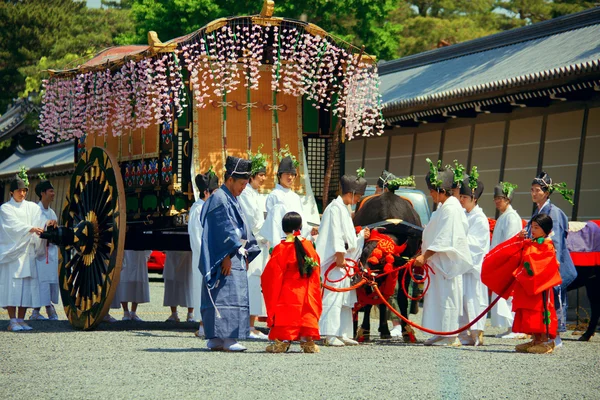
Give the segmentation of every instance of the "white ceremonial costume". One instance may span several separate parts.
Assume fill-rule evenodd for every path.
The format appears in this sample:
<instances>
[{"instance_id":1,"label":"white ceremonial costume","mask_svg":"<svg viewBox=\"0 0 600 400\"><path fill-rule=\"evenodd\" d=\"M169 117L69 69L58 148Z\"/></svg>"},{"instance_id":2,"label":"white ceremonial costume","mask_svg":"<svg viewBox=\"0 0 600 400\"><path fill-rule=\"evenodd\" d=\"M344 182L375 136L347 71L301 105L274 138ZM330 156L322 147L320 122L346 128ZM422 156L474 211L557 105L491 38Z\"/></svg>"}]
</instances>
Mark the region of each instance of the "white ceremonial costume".
<instances>
[{"instance_id":1,"label":"white ceremonial costume","mask_svg":"<svg viewBox=\"0 0 600 400\"><path fill-rule=\"evenodd\" d=\"M421 249L424 254L428 250L437 252L427 260L427 264L432 268L435 274L430 274L430 286L424 299L422 323L424 327L438 331L453 331L459 328L459 317L463 309L462 300L463 286L462 275L472 268L473 263L467 239L468 223L465 213L457 198L449 197L444 203L439 205L423 232Z\"/></svg>"},{"instance_id":2,"label":"white ceremonial costume","mask_svg":"<svg viewBox=\"0 0 600 400\"><path fill-rule=\"evenodd\" d=\"M460 325L466 325L482 313L488 305L488 290L481 280L481 274L483 259L490 249L490 237L489 222L486 216L480 207L477 204L470 212L466 212L468 223L467 240L473 263L472 269L464 273L462 277L463 281L463 313L460 319ZM470 330L477 330L482 331L485 329L486 317L484 316L478 322L471 326Z\"/></svg>"},{"instance_id":3,"label":"white ceremonial costume","mask_svg":"<svg viewBox=\"0 0 600 400\"><path fill-rule=\"evenodd\" d=\"M302 202L300 196L291 189L285 188L278 183L275 188L268 196L266 200L266 209L267 215L264 224L260 230L259 234L269 242L271 247L277 245L286 236L282 229L282 219L285 214L293 211L298 213L302 218L303 225L301 235L306 238L311 239L311 228L305 215Z\"/></svg>"},{"instance_id":4,"label":"white ceremonial costume","mask_svg":"<svg viewBox=\"0 0 600 400\"><path fill-rule=\"evenodd\" d=\"M150 293L147 263L151 253L150 250L139 251L131 250L125 250L124 255L119 284L115 296L110 308L120 308L120 303L127 302L138 303L148 303L150 300Z\"/></svg>"},{"instance_id":5,"label":"white ceremonial costume","mask_svg":"<svg viewBox=\"0 0 600 400\"><path fill-rule=\"evenodd\" d=\"M250 315L257 316L266 316L266 309L261 288L261 276L269 257L269 241L260 235L260 231L265 221L263 211L263 199L257 190L255 190L249 183L238 198L238 199L246 221L256 239L261 252L249 265L247 273L248 279ZM276 242L273 246L280 242Z\"/></svg>"},{"instance_id":6,"label":"white ceremonial costume","mask_svg":"<svg viewBox=\"0 0 600 400\"><path fill-rule=\"evenodd\" d=\"M345 258L358 260L364 246L364 230L357 237L350 213L341 196L339 196L328 205L323 214L319 234L316 241L316 249L321 261L321 279L325 283L325 275L330 266L335 263L335 255L339 252L345 252ZM322 301L323 309L319 324L319 329L322 336L353 337L353 329L352 310L357 300L355 290L344 292L333 292L325 289ZM347 277L339 282L329 282L341 279L346 273L345 269L339 268L334 266L328 274L328 285L338 288L346 288L351 286L351 280Z\"/></svg>"},{"instance_id":7,"label":"white ceremonial costume","mask_svg":"<svg viewBox=\"0 0 600 400\"><path fill-rule=\"evenodd\" d=\"M500 215L496 223L492 237L491 248L492 249L519 233L523 229L522 220L516 210L509 204L505 212ZM514 320L514 314L512 311L512 296L508 300L501 298L491 310L491 323L493 327L506 328L511 328ZM497 296L494 292L491 299L494 300Z\"/></svg>"},{"instance_id":8,"label":"white ceremonial costume","mask_svg":"<svg viewBox=\"0 0 600 400\"><path fill-rule=\"evenodd\" d=\"M42 219L41 210L37 204L26 200L17 203L13 198L0 206L0 307L26 307L36 308L41 307L39 284L36 263L36 252L41 243L38 235L29 231L34 227L43 228L45 223Z\"/></svg>"},{"instance_id":9,"label":"white ceremonial costume","mask_svg":"<svg viewBox=\"0 0 600 400\"><path fill-rule=\"evenodd\" d=\"M192 266L193 254L191 251L166 251L166 256L163 274L164 284L164 296L163 305L169 307L175 307L179 306L189 308L194 308L194 314L199 313L201 286L201 275L198 268Z\"/></svg>"},{"instance_id":10,"label":"white ceremonial costume","mask_svg":"<svg viewBox=\"0 0 600 400\"><path fill-rule=\"evenodd\" d=\"M36 262L40 291L40 301L42 306L50 306L58 303L59 292L58 279L58 247L53 244L47 244L47 240L42 240L38 248L36 256ZM54 211L49 207L46 209L41 201L38 204L41 210L42 220L44 225L51 220L57 221L57 217Z\"/></svg>"},{"instance_id":11,"label":"white ceremonial costume","mask_svg":"<svg viewBox=\"0 0 600 400\"><path fill-rule=\"evenodd\" d=\"M194 276L194 291L195 297L193 301L196 306L194 308L194 318L197 322L201 320L201 314L200 310L201 302L201 295L202 275L200 272L199 267L201 243L203 228L200 222L200 214L205 201L202 199L198 198L189 210L188 223L188 232L190 240L190 244L192 251L192 258L191 265Z\"/></svg>"}]
</instances>

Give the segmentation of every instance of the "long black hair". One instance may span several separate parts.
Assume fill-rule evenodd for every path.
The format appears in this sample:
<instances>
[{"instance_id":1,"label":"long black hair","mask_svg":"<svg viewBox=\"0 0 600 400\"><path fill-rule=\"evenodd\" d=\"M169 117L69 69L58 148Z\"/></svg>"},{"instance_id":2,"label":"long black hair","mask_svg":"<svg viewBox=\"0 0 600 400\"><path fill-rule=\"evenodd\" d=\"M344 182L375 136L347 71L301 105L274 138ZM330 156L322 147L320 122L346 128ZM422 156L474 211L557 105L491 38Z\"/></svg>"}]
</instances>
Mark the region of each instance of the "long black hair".
<instances>
[{"instance_id":1,"label":"long black hair","mask_svg":"<svg viewBox=\"0 0 600 400\"><path fill-rule=\"evenodd\" d=\"M306 263L305 257L308 255L298 236L295 236L294 240L294 244L298 266L301 277L309 277L313 271L313 266ZM302 218L297 212L287 212L282 219L282 229L287 234L291 234L302 229Z\"/></svg>"},{"instance_id":2,"label":"long black hair","mask_svg":"<svg viewBox=\"0 0 600 400\"><path fill-rule=\"evenodd\" d=\"M532 217L531 222L536 222L545 233L547 235L549 235L553 228L553 222L552 218L547 214L543 213L541 214L537 214L536 216Z\"/></svg>"}]
</instances>

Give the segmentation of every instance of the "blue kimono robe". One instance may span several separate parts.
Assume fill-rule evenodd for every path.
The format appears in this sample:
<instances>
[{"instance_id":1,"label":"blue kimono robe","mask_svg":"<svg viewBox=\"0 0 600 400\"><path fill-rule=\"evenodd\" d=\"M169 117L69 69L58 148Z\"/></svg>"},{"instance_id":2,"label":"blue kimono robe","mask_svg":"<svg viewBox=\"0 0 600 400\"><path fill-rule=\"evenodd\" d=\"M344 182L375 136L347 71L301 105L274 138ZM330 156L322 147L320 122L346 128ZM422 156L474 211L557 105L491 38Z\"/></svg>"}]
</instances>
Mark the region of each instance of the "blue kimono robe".
<instances>
[{"instance_id":1,"label":"blue kimono robe","mask_svg":"<svg viewBox=\"0 0 600 400\"><path fill-rule=\"evenodd\" d=\"M249 333L249 311L248 284L246 270L246 257L250 263L260 252L253 236L244 219L239 203L224 184L211 195L203 207L200 217L200 222L203 227L199 266L203 279L201 299L201 312L206 338L221 338L246 339ZM226 256L231 256L231 273L227 276L222 275L221 270L222 263ZM239 252L240 248L246 249L248 253L245 257Z\"/></svg>"}]
</instances>

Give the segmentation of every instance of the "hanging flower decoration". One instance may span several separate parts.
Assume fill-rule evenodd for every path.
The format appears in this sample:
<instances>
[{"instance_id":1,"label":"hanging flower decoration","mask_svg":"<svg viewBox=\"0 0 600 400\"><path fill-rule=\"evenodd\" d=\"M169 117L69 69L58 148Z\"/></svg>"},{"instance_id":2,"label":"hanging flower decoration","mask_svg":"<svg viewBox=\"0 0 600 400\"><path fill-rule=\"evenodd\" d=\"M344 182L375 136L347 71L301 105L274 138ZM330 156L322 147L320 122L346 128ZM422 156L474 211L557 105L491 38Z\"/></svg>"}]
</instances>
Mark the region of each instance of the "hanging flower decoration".
<instances>
[{"instance_id":1,"label":"hanging flower decoration","mask_svg":"<svg viewBox=\"0 0 600 400\"><path fill-rule=\"evenodd\" d=\"M43 82L44 93L39 132L40 139L46 143L79 138L86 133L120 135L127 134L133 129L147 128L153 124L171 123L175 117L181 116L188 102L182 72L183 68L187 71L194 107L201 108L243 86L249 90L256 90L265 82L261 77L261 66L269 65L271 91L297 97L304 96L318 109L328 110L342 120L347 138L382 135L384 126L378 73L375 61L351 45L330 35L313 25L280 18L236 17L225 20L218 20L183 38L172 40L169 50L149 48L142 53L128 54L109 63L97 64L92 67L84 65L75 70L52 72L51 77Z\"/></svg>"}]
</instances>

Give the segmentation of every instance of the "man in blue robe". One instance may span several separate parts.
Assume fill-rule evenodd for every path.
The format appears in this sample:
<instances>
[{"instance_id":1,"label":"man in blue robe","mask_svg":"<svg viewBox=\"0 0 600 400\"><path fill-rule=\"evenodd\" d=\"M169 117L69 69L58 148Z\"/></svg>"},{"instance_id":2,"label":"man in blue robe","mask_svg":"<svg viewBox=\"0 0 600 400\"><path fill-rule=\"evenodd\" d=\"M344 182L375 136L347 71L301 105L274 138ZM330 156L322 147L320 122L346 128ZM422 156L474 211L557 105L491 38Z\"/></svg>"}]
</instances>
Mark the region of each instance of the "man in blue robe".
<instances>
[{"instance_id":1,"label":"man in blue robe","mask_svg":"<svg viewBox=\"0 0 600 400\"><path fill-rule=\"evenodd\" d=\"M554 223L551 236L556 252L557 259L560 265L559 270L563 284L554 288L555 296L555 305L558 322L558 334L555 340L555 345L559 348L562 344L560 337L560 332L566 332L567 298L567 286L574 281L577 276L577 272L574 265L567 247L568 219L564 212L550 201L549 196L553 193L555 185L549 175L543 171L532 181L532 186L531 190L532 200L536 205L532 218L537 215L543 213L549 215ZM531 219L527 226L527 233L530 233ZM567 201L571 200L561 192Z\"/></svg>"},{"instance_id":2,"label":"man in blue robe","mask_svg":"<svg viewBox=\"0 0 600 400\"><path fill-rule=\"evenodd\" d=\"M211 195L204 205L199 218L203 227L199 266L203 279L201 299L201 312L208 349L218 351L246 351L245 347L236 341L239 339L246 339L249 333L249 302L247 272L248 265L260 252L253 235L244 218L243 213L237 199L248 182L251 171L251 163L247 160L228 156L226 162L225 183Z\"/></svg>"}]
</instances>

